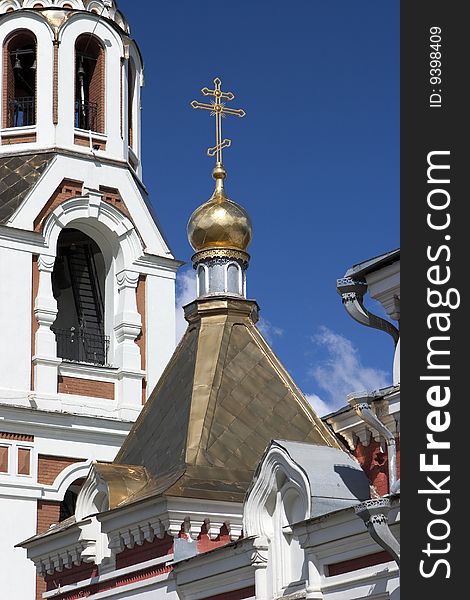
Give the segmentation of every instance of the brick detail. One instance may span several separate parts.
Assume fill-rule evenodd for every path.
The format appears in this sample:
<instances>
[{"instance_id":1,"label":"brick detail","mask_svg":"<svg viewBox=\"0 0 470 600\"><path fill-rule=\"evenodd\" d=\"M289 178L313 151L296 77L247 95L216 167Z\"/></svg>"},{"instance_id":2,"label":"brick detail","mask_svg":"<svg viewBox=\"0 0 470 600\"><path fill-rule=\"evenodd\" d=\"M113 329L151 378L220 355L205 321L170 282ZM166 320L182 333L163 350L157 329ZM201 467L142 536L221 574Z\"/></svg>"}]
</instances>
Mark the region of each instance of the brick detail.
<instances>
[{"instance_id":1,"label":"brick detail","mask_svg":"<svg viewBox=\"0 0 470 600\"><path fill-rule=\"evenodd\" d=\"M103 200L109 204L113 205L117 209L124 214L132 221L132 219L128 209L118 189L105 186L100 186L99 190L103 195Z\"/></svg>"},{"instance_id":2,"label":"brick detail","mask_svg":"<svg viewBox=\"0 0 470 600\"><path fill-rule=\"evenodd\" d=\"M1 142L2 145L7 145L27 143L34 143L38 140L35 133L30 134L26 133L22 135L18 135L12 134L14 135L3 134Z\"/></svg>"},{"instance_id":3,"label":"brick detail","mask_svg":"<svg viewBox=\"0 0 470 600\"><path fill-rule=\"evenodd\" d=\"M58 375L58 393L75 395L114 400L115 396L115 386L113 382L106 382L72 377L62 376Z\"/></svg>"},{"instance_id":4,"label":"brick detail","mask_svg":"<svg viewBox=\"0 0 470 600\"><path fill-rule=\"evenodd\" d=\"M34 221L34 231L39 232L41 231L43 223L47 216L58 206L64 201L75 196L81 196L83 192L83 182L69 179L64 179L55 191L51 198L47 201Z\"/></svg>"},{"instance_id":5,"label":"brick detail","mask_svg":"<svg viewBox=\"0 0 470 600\"><path fill-rule=\"evenodd\" d=\"M1 432L0 430L0 439L6 439L23 442L34 442L34 436L32 435L14 433L6 432Z\"/></svg>"},{"instance_id":6,"label":"brick detail","mask_svg":"<svg viewBox=\"0 0 470 600\"><path fill-rule=\"evenodd\" d=\"M369 445L365 446L359 441L353 453L368 477L371 483L380 495L386 495L389 491L388 464L388 453L386 448L382 453L381 444L371 438ZM400 477L400 442L397 438L397 476Z\"/></svg>"},{"instance_id":7,"label":"brick detail","mask_svg":"<svg viewBox=\"0 0 470 600\"><path fill-rule=\"evenodd\" d=\"M245 588L211 596L205 598L204 600L243 600L249 598L254 597L256 593L255 590L255 586L251 586Z\"/></svg>"},{"instance_id":8,"label":"brick detail","mask_svg":"<svg viewBox=\"0 0 470 600\"><path fill-rule=\"evenodd\" d=\"M116 569L119 569L171 554L173 551L173 537L165 533L165 536L161 539L155 538L153 542L144 541L143 545L135 545L132 549L126 548L121 552L116 555Z\"/></svg>"},{"instance_id":9,"label":"brick detail","mask_svg":"<svg viewBox=\"0 0 470 600\"><path fill-rule=\"evenodd\" d=\"M327 576L333 576L380 564L391 561L393 561L393 557L386 551L377 553L329 565L326 568Z\"/></svg>"},{"instance_id":10,"label":"brick detail","mask_svg":"<svg viewBox=\"0 0 470 600\"><path fill-rule=\"evenodd\" d=\"M81 459L44 455L38 455L38 483L46 485L51 485L63 470L70 465L81 461Z\"/></svg>"},{"instance_id":11,"label":"brick detail","mask_svg":"<svg viewBox=\"0 0 470 600\"><path fill-rule=\"evenodd\" d=\"M81 563L80 565L74 565L69 569L59 572L56 571L52 574L46 574L45 579L45 585L48 592L59 587L63 587L94 577L98 575L98 568L96 565L92 564ZM81 596L78 595L74 597L80 598Z\"/></svg>"},{"instance_id":12,"label":"brick detail","mask_svg":"<svg viewBox=\"0 0 470 600\"><path fill-rule=\"evenodd\" d=\"M226 525L223 525L220 530L220 532L216 539L213 540L208 536L206 523L202 525L201 532L197 539L197 547L198 553L206 552L225 545L231 542L230 535Z\"/></svg>"},{"instance_id":13,"label":"brick detail","mask_svg":"<svg viewBox=\"0 0 470 600\"><path fill-rule=\"evenodd\" d=\"M36 335L39 325L34 313L35 301L38 294L39 282L38 255L32 255L32 287L31 310L31 360L35 353L35 347ZM35 390L34 373L34 367L31 361L31 390Z\"/></svg>"},{"instance_id":14,"label":"brick detail","mask_svg":"<svg viewBox=\"0 0 470 600\"><path fill-rule=\"evenodd\" d=\"M74 144L77 145L88 148L90 145L90 140L89 136L79 135L81 134L74 134ZM106 142L102 140L92 137L92 143L93 147L97 146L99 150L106 150Z\"/></svg>"},{"instance_id":15,"label":"brick detail","mask_svg":"<svg viewBox=\"0 0 470 600\"><path fill-rule=\"evenodd\" d=\"M77 600L92 596L97 593L119 588L123 586L130 585L139 581L159 576L171 572L172 567L163 565L159 565L144 569L103 582L94 584L76 591L72 591L60 594L60 591L53 596L54 600ZM59 578L55 576L55 580L58 582ZM55 575L59 575L57 572Z\"/></svg>"},{"instance_id":16,"label":"brick detail","mask_svg":"<svg viewBox=\"0 0 470 600\"><path fill-rule=\"evenodd\" d=\"M60 511L60 502L38 500L37 507L37 534L43 533L48 530L51 525L59 521ZM47 591L47 588L45 580L37 574L36 577L36 600L42 600L42 594Z\"/></svg>"}]
</instances>

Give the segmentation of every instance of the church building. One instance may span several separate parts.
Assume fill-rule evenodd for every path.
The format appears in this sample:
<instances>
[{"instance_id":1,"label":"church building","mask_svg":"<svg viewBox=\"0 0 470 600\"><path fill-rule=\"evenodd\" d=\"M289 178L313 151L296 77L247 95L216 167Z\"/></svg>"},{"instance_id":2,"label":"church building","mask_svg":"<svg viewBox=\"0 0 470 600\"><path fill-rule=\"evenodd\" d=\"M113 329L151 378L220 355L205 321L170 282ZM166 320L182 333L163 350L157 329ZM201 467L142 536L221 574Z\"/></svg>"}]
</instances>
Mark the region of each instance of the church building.
<instances>
[{"instance_id":1,"label":"church building","mask_svg":"<svg viewBox=\"0 0 470 600\"><path fill-rule=\"evenodd\" d=\"M73 514L78 490L88 474L92 460L112 461L175 349L175 276L180 263L175 260L161 231L142 180L140 102L143 64L138 46L130 36L128 24L112 0L66 1L0 0L1 90L0 101L0 312L2 323L0 339L0 549L0 598L32 600L36 594L36 570L23 551L13 547L23 538L46 531L50 525ZM39 577L37 598L46 589Z\"/></svg>"},{"instance_id":2,"label":"church building","mask_svg":"<svg viewBox=\"0 0 470 600\"><path fill-rule=\"evenodd\" d=\"M320 419L257 327L260 306L246 295L253 227L247 210L229 197L222 154L232 143L222 136L222 116L244 117L244 110L230 107L234 94L223 90L220 78L201 90L209 102L192 101L191 107L209 112L216 124L212 195L191 214L187 228L197 288L196 297L184 309L188 329L175 348L175 277L178 266L160 230L142 180L140 145L140 92L143 66L141 54L114 0L35 1L6 0L0 1L0 39L3 44L0 149L0 271L9 288L0 297L0 313L5 324L0 341L0 503L2 567L0 574L0 597L22 600L132 599L141 600L272 600L276 598L322 600L399 600L399 434L400 412L399 338L399 250L351 266L336 285L347 314L361 324L388 333L394 353L394 383L382 390L352 390L341 409ZM366 295L381 302L389 318L377 317L366 307Z\"/></svg>"}]
</instances>

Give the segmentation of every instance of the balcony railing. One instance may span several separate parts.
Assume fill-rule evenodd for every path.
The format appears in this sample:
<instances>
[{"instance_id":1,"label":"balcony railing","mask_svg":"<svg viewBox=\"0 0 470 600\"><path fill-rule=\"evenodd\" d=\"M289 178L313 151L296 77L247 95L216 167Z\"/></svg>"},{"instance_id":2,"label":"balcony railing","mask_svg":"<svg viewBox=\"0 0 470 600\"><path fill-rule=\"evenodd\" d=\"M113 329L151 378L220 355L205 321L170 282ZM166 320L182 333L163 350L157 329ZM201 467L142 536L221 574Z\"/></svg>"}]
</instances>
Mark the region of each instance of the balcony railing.
<instances>
[{"instance_id":1,"label":"balcony railing","mask_svg":"<svg viewBox=\"0 0 470 600\"><path fill-rule=\"evenodd\" d=\"M36 120L35 109L35 97L19 97L9 102L9 106L8 123L10 127L18 127L34 125Z\"/></svg>"},{"instance_id":2,"label":"balcony railing","mask_svg":"<svg viewBox=\"0 0 470 600\"><path fill-rule=\"evenodd\" d=\"M97 126L98 104L93 102L88 102L76 101L75 106L75 127L81 129L93 131L97 131Z\"/></svg>"},{"instance_id":3,"label":"balcony railing","mask_svg":"<svg viewBox=\"0 0 470 600\"><path fill-rule=\"evenodd\" d=\"M66 361L92 364L102 366L108 365L108 356L110 341L109 336L87 332L82 329L73 327L68 330L54 330L57 344L57 353L58 357Z\"/></svg>"}]
</instances>

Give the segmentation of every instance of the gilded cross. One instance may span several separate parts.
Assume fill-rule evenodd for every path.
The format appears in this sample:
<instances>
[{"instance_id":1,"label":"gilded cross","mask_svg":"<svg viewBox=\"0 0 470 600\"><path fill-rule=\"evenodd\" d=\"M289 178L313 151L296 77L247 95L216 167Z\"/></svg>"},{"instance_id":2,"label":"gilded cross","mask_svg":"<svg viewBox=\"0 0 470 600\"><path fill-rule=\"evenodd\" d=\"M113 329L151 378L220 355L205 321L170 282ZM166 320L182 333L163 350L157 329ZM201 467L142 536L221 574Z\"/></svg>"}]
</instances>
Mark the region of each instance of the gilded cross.
<instances>
[{"instance_id":1,"label":"gilded cross","mask_svg":"<svg viewBox=\"0 0 470 600\"><path fill-rule=\"evenodd\" d=\"M204 96L213 96L215 100L211 100L209 104L199 102L195 100L191 102L191 106L196 109L210 110L211 116L215 116L216 130L216 145L206 151L209 156L216 156L216 163L222 165L222 150L231 146L231 140L227 139L222 139L222 118L228 115L236 116L241 118L247 115L243 109L236 109L228 108L223 100L232 101L235 97L232 92L223 92L221 89L221 82L220 78L214 78L214 88L212 91L205 86L201 91Z\"/></svg>"}]
</instances>

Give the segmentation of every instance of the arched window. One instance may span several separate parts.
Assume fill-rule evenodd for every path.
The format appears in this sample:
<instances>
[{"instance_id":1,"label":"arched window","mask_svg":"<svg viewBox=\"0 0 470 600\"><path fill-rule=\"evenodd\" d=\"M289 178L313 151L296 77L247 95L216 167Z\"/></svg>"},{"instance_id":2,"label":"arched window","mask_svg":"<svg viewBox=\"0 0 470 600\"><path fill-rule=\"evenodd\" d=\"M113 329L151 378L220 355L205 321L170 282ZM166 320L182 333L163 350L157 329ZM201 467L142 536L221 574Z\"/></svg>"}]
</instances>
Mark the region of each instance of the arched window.
<instances>
[{"instance_id":1,"label":"arched window","mask_svg":"<svg viewBox=\"0 0 470 600\"><path fill-rule=\"evenodd\" d=\"M33 33L23 30L14 33L7 41L4 46L4 75L3 80L6 87L6 92L3 97L3 127L18 127L34 125L36 121L36 72L37 68L36 53L36 39Z\"/></svg>"},{"instance_id":2,"label":"arched window","mask_svg":"<svg viewBox=\"0 0 470 600\"><path fill-rule=\"evenodd\" d=\"M226 292L236 294L241 294L240 275L240 270L241 270L239 265L235 263L230 263L227 268L227 281Z\"/></svg>"},{"instance_id":3,"label":"arched window","mask_svg":"<svg viewBox=\"0 0 470 600\"><path fill-rule=\"evenodd\" d=\"M108 361L109 337L105 336L104 313L104 300L106 269L103 254L94 240L77 229L67 228L60 233L57 248L57 254L52 277L53 293L57 302L58 314L52 328L56 336L57 344L57 355L64 360L100 365L106 365Z\"/></svg>"},{"instance_id":4,"label":"arched window","mask_svg":"<svg viewBox=\"0 0 470 600\"><path fill-rule=\"evenodd\" d=\"M136 71L134 61L130 57L128 65L128 118L128 143L129 147L133 148L134 138L134 106L135 84Z\"/></svg>"},{"instance_id":5,"label":"arched window","mask_svg":"<svg viewBox=\"0 0 470 600\"><path fill-rule=\"evenodd\" d=\"M206 271L204 267L205 266L199 265L197 273L198 279L198 296L202 296L206 294L207 293L206 284Z\"/></svg>"},{"instance_id":6,"label":"arched window","mask_svg":"<svg viewBox=\"0 0 470 600\"><path fill-rule=\"evenodd\" d=\"M104 112L105 92L105 50L96 37L90 34L84 34L79 36L75 44L76 66L75 89L75 127L81 129L104 133L104 122L105 116Z\"/></svg>"},{"instance_id":7,"label":"arched window","mask_svg":"<svg viewBox=\"0 0 470 600\"><path fill-rule=\"evenodd\" d=\"M77 499L79 493L86 479L82 478L73 482L69 487L65 493L64 497L60 504L59 523L75 515L75 511Z\"/></svg>"}]
</instances>

